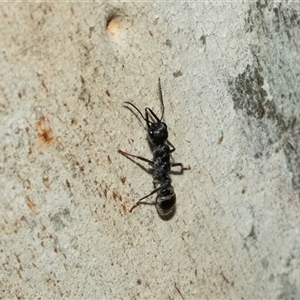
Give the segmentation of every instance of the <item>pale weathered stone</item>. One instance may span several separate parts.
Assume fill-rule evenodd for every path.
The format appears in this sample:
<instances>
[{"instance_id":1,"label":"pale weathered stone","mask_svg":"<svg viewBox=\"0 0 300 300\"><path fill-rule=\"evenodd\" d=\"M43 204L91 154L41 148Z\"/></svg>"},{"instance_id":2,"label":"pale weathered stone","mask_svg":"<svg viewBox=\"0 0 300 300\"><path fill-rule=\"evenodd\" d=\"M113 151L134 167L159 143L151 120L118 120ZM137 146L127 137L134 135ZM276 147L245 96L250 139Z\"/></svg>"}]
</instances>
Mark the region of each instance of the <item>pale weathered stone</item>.
<instances>
[{"instance_id":1,"label":"pale weathered stone","mask_svg":"<svg viewBox=\"0 0 300 300\"><path fill-rule=\"evenodd\" d=\"M300 298L300 217L299 193L300 189L300 122L299 52L300 42L300 7L298 3L259 3L155 2L125 3L2 3L0 7L0 56L0 230L0 298L165 299L217 299ZM174 160L190 166L191 170L172 177L177 196L177 212L170 221L160 220L154 206L143 205L128 213L134 203L153 189L152 175L116 152L119 149L151 159L151 150L147 141L144 121L122 105L124 101L134 102L143 112L146 105L161 115L157 91L158 76L161 80L165 104L165 120L169 127L169 140L175 145ZM152 203L156 196L147 199Z\"/></svg>"}]
</instances>

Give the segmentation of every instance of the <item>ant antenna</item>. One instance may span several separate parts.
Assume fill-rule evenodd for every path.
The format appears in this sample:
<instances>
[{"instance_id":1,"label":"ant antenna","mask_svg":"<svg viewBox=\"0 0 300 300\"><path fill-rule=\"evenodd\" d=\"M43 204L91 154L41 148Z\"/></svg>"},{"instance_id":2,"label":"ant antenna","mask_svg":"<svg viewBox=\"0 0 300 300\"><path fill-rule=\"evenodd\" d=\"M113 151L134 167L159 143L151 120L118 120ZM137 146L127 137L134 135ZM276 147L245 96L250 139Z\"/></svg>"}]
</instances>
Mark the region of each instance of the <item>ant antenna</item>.
<instances>
[{"instance_id":1,"label":"ant antenna","mask_svg":"<svg viewBox=\"0 0 300 300\"><path fill-rule=\"evenodd\" d=\"M162 93L161 87L160 78L158 78L158 85L159 93L159 97L162 107L162 115L160 121L162 121L164 114L164 105Z\"/></svg>"},{"instance_id":2,"label":"ant antenna","mask_svg":"<svg viewBox=\"0 0 300 300\"><path fill-rule=\"evenodd\" d=\"M133 104L129 102L123 102L126 104L130 105L136 109L139 114L140 114L144 121L145 119L146 123L147 121L151 123L154 123L152 122L151 121L146 119L138 108Z\"/></svg>"}]
</instances>

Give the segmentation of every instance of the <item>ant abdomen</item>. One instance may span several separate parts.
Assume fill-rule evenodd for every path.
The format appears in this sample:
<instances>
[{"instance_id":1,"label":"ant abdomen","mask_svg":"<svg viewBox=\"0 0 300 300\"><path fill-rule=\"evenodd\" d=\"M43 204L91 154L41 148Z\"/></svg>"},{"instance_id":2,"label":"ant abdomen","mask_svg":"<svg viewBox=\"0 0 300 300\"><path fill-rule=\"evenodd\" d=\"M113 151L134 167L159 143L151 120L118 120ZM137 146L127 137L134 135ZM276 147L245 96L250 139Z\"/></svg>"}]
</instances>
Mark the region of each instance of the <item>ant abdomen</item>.
<instances>
[{"instance_id":1,"label":"ant abdomen","mask_svg":"<svg viewBox=\"0 0 300 300\"><path fill-rule=\"evenodd\" d=\"M159 215L162 219L167 220L171 218L175 214L176 208L176 194L175 194L173 186L170 185L169 187L163 188L158 193L156 200L156 208Z\"/></svg>"}]
</instances>

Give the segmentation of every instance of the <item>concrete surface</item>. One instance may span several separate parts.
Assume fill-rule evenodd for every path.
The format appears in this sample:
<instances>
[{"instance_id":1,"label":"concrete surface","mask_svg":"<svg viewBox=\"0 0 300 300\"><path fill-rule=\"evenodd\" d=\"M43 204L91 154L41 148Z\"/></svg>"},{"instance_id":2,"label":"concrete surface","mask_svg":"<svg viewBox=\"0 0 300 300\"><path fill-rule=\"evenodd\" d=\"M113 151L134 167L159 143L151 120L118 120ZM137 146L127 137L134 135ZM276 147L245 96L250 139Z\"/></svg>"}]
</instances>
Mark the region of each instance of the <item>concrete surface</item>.
<instances>
[{"instance_id":1,"label":"concrete surface","mask_svg":"<svg viewBox=\"0 0 300 300\"><path fill-rule=\"evenodd\" d=\"M43 3L1 3L0 41L1 49L0 72L0 261L0 298L7 299L75 299L245 299L272 298L285 299L300 298L300 247L299 224L300 160L299 156L300 136L300 89L299 85L300 7L298 3L277 3L260 1L256 3L159 2ZM190 166L191 170L172 177L177 196L177 212L169 222L161 220L153 206L142 205L129 214L130 206L153 189L151 174L118 153L118 148L151 159L151 151L147 142L144 121L123 106L123 101L131 101L141 109L148 106L160 115L157 87L158 76L161 80L165 104L165 120L169 127L169 140L177 147L172 159Z\"/></svg>"}]
</instances>

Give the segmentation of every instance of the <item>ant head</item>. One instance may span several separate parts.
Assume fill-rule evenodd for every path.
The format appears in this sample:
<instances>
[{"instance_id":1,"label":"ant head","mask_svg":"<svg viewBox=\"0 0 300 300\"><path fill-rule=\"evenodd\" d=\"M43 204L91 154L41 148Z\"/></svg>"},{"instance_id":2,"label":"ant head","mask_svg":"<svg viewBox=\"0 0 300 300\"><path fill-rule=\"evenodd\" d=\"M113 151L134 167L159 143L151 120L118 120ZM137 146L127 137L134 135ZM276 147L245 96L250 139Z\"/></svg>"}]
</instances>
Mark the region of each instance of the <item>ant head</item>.
<instances>
[{"instance_id":1,"label":"ant head","mask_svg":"<svg viewBox=\"0 0 300 300\"><path fill-rule=\"evenodd\" d=\"M159 145L164 143L168 138L168 133L167 126L164 122L158 121L160 122L151 123L149 124L148 129L148 137L150 141L153 145Z\"/></svg>"}]
</instances>

